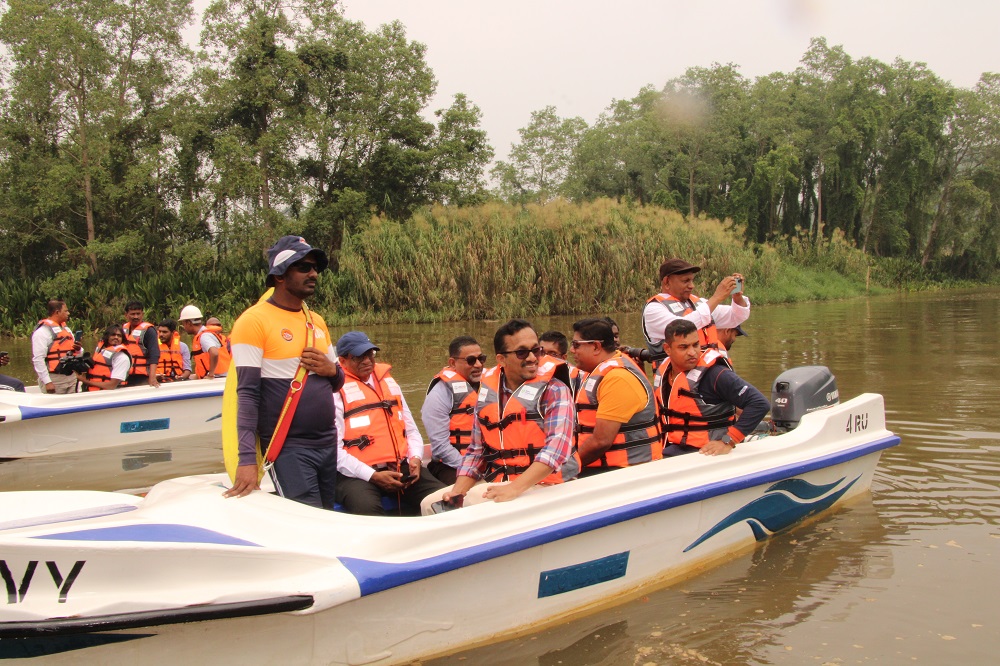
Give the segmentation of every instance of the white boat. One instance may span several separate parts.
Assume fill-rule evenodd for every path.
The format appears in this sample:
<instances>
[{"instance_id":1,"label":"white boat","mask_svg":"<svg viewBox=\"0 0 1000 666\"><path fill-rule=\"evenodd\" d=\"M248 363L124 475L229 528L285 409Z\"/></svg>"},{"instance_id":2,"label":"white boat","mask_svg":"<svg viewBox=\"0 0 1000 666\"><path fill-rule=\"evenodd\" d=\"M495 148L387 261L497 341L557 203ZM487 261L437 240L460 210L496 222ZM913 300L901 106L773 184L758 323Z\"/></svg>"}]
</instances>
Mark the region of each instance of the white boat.
<instances>
[{"instance_id":1,"label":"white boat","mask_svg":"<svg viewBox=\"0 0 1000 666\"><path fill-rule=\"evenodd\" d=\"M0 459L9 459L73 453L95 449L154 442L221 431L222 397L225 378L166 383L157 388L142 386L60 395L0 391Z\"/></svg>"},{"instance_id":2,"label":"white boat","mask_svg":"<svg viewBox=\"0 0 1000 666\"><path fill-rule=\"evenodd\" d=\"M221 497L229 479L219 475L185 477L159 483L143 498L117 493L63 491L0 493L0 567L9 602L0 611L0 658L45 657L45 663L95 663L400 664L539 629L595 607L617 602L733 557L773 534L868 491L881 451L900 442L885 426L882 396L868 394L806 415L791 433L741 443L731 455L714 457L695 454L658 461L550 487L535 488L511 503L486 503L425 517L363 517L313 509L261 491L239 500Z\"/></svg>"}]
</instances>

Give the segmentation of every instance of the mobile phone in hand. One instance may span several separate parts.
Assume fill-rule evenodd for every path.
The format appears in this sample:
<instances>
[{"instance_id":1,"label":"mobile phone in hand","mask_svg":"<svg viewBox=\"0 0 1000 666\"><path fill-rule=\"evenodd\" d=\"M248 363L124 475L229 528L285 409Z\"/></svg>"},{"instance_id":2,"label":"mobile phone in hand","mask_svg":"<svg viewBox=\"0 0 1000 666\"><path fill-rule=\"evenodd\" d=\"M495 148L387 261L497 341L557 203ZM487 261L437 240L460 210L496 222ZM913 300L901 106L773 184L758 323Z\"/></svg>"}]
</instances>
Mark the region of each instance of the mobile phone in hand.
<instances>
[{"instance_id":1,"label":"mobile phone in hand","mask_svg":"<svg viewBox=\"0 0 1000 666\"><path fill-rule=\"evenodd\" d=\"M410 468L409 464L408 459L403 459L399 464L398 468L400 473L403 475L399 480L403 484L409 483L413 479L413 475L410 472Z\"/></svg>"},{"instance_id":2,"label":"mobile phone in hand","mask_svg":"<svg viewBox=\"0 0 1000 666\"><path fill-rule=\"evenodd\" d=\"M743 282L742 278L736 278L736 287L731 294L737 294L743 292Z\"/></svg>"}]
</instances>

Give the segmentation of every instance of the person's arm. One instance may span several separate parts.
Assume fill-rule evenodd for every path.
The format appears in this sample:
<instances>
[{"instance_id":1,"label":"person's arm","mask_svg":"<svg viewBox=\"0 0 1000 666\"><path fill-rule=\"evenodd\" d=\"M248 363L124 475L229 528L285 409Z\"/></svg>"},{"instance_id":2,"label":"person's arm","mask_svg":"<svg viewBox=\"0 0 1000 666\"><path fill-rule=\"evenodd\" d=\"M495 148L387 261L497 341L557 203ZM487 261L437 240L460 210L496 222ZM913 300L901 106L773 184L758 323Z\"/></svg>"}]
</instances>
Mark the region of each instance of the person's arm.
<instances>
[{"instance_id":1,"label":"person's arm","mask_svg":"<svg viewBox=\"0 0 1000 666\"><path fill-rule=\"evenodd\" d=\"M677 318L664 304L657 301L653 301L646 304L642 312L643 332L648 343L654 344L661 343L666 326Z\"/></svg>"},{"instance_id":2,"label":"person's arm","mask_svg":"<svg viewBox=\"0 0 1000 666\"><path fill-rule=\"evenodd\" d=\"M189 380L192 371L190 350L186 343L179 342L182 361L182 372L179 378L181 380Z\"/></svg>"},{"instance_id":3,"label":"person's arm","mask_svg":"<svg viewBox=\"0 0 1000 666\"><path fill-rule=\"evenodd\" d=\"M716 367L712 368L702 381L702 395L706 402L728 402L743 411L734 425L729 427L725 437L730 441L713 440L702 447L701 452L707 455L715 455L727 453L753 431L770 409L770 403L761 392L730 370Z\"/></svg>"},{"instance_id":4,"label":"person's arm","mask_svg":"<svg viewBox=\"0 0 1000 666\"><path fill-rule=\"evenodd\" d=\"M457 470L462 465L462 457L450 442L450 412L453 405L452 392L444 381L439 381L426 396L421 411L422 420L431 445L432 457Z\"/></svg>"},{"instance_id":5,"label":"person's arm","mask_svg":"<svg viewBox=\"0 0 1000 666\"><path fill-rule=\"evenodd\" d=\"M237 415L238 465L232 488L224 493L224 497L244 497L259 488L257 458L258 445L257 434L259 414L261 371L265 334L258 319L241 317L234 326L232 347L233 363L237 377Z\"/></svg>"},{"instance_id":6,"label":"person's arm","mask_svg":"<svg viewBox=\"0 0 1000 666\"><path fill-rule=\"evenodd\" d=\"M420 479L424 449L423 440L415 421L403 395L400 393L401 406L403 417L407 447L407 455L409 463L409 472L413 479L406 485L411 485Z\"/></svg>"},{"instance_id":7,"label":"person's arm","mask_svg":"<svg viewBox=\"0 0 1000 666\"><path fill-rule=\"evenodd\" d=\"M744 298L744 304L739 304L734 301L731 305L719 305L713 313L713 317L717 328L733 328L740 325L748 319L750 314L750 303L749 298Z\"/></svg>"},{"instance_id":8,"label":"person's arm","mask_svg":"<svg viewBox=\"0 0 1000 666\"><path fill-rule=\"evenodd\" d=\"M46 393L55 393L55 385L51 380L45 357L54 338L50 329L46 326L41 326L31 335L32 353L32 365L40 383L44 386Z\"/></svg>"},{"instance_id":9,"label":"person's arm","mask_svg":"<svg viewBox=\"0 0 1000 666\"><path fill-rule=\"evenodd\" d=\"M149 386L158 387L159 383L156 372L160 354L159 345L159 341L156 327L151 326L143 332L143 341L147 363L148 382Z\"/></svg>"}]
</instances>

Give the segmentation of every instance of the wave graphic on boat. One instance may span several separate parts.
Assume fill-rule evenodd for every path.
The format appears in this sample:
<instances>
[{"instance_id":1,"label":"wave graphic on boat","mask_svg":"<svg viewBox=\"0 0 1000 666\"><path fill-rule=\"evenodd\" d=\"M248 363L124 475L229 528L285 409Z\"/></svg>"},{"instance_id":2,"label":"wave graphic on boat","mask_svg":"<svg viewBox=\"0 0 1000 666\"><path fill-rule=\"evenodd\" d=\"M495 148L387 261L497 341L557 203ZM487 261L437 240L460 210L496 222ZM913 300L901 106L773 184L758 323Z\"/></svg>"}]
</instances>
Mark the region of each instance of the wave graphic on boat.
<instances>
[{"instance_id":1,"label":"wave graphic on boat","mask_svg":"<svg viewBox=\"0 0 1000 666\"><path fill-rule=\"evenodd\" d=\"M745 505L722 520L685 548L684 553L689 551L708 539L731 526L744 522L749 525L757 541L762 541L777 532L830 507L846 493L861 477L860 475L844 485L845 477L826 485L816 485L800 479L790 479L781 481L769 487L762 496Z\"/></svg>"}]
</instances>

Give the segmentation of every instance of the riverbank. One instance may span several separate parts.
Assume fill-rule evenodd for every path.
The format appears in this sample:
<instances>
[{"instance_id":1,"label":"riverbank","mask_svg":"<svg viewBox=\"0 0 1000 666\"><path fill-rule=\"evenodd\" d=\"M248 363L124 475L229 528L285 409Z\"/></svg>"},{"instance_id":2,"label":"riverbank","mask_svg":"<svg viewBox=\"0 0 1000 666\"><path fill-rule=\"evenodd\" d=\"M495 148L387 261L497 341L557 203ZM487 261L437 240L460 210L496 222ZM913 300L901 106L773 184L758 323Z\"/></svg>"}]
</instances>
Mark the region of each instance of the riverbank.
<instances>
[{"instance_id":1,"label":"riverbank","mask_svg":"<svg viewBox=\"0 0 1000 666\"><path fill-rule=\"evenodd\" d=\"M603 200L578 205L563 201L521 207L495 203L463 208L437 206L420 211L404 224L374 217L365 229L344 235L343 245L334 258L339 270L324 274L311 305L332 324L351 325L396 322L435 322L549 315L638 311L658 286L658 267L665 257L679 256L703 267L698 279L699 292L708 296L723 275L738 271L747 277L747 292L755 304L841 299L895 290L921 290L965 285L922 271L916 263L872 257L852 247L838 234L817 246L792 236L771 244L746 243L742 230L727 222L705 219L688 220L675 211ZM94 281L84 269L65 271L45 281L11 281L0 286L0 335L27 336L43 314L44 301L54 296L65 298L73 314L72 325L93 332L121 319L124 303L136 297L147 306L147 319L175 318L183 305L194 302L206 313L220 317L227 327L262 292L266 267L261 253L247 248L229 249L209 263L185 265L168 274L140 275L126 282ZM312 240L317 231L288 229Z\"/></svg>"}]
</instances>

